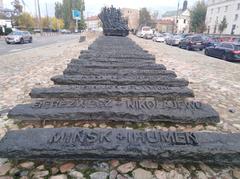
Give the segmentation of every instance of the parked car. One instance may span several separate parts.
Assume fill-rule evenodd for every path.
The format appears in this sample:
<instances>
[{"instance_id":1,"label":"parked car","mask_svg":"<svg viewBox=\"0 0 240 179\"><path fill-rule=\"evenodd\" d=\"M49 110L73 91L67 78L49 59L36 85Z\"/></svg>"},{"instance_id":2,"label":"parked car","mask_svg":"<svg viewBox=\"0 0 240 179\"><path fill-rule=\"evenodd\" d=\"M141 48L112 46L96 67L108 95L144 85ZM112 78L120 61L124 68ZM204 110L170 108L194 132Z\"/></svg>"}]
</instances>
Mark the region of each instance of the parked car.
<instances>
[{"instance_id":1,"label":"parked car","mask_svg":"<svg viewBox=\"0 0 240 179\"><path fill-rule=\"evenodd\" d=\"M10 34L5 37L5 40L7 44L13 43L12 44L18 43L22 44L26 42L32 43L33 39L31 34L29 32L25 31L14 31L16 32L11 32Z\"/></svg>"},{"instance_id":2,"label":"parked car","mask_svg":"<svg viewBox=\"0 0 240 179\"><path fill-rule=\"evenodd\" d=\"M180 42L183 38L182 35L173 35L175 36L171 36L168 40L168 44L174 46L178 46Z\"/></svg>"},{"instance_id":3,"label":"parked car","mask_svg":"<svg viewBox=\"0 0 240 179\"><path fill-rule=\"evenodd\" d=\"M152 39L153 38L153 34L149 34L147 33L143 35L143 38L146 39Z\"/></svg>"},{"instance_id":4,"label":"parked car","mask_svg":"<svg viewBox=\"0 0 240 179\"><path fill-rule=\"evenodd\" d=\"M158 42L165 42L164 36L161 34L156 34L152 39L153 41Z\"/></svg>"},{"instance_id":5,"label":"parked car","mask_svg":"<svg viewBox=\"0 0 240 179\"><path fill-rule=\"evenodd\" d=\"M218 38L214 37L207 36L205 35L201 35L202 40L203 38L203 42L204 48L206 48L211 46L215 46L219 44L220 42Z\"/></svg>"},{"instance_id":6,"label":"parked car","mask_svg":"<svg viewBox=\"0 0 240 179\"><path fill-rule=\"evenodd\" d=\"M192 35L194 36L188 36L180 41L179 46L180 48L184 48L188 50L194 50L196 49L203 50L204 47L203 42L203 38L202 40L201 36L197 35Z\"/></svg>"},{"instance_id":7,"label":"parked car","mask_svg":"<svg viewBox=\"0 0 240 179\"><path fill-rule=\"evenodd\" d=\"M205 55L206 55L218 58L229 61L236 61L240 62L240 43L224 42L216 46L207 47L205 50Z\"/></svg>"},{"instance_id":8,"label":"parked car","mask_svg":"<svg viewBox=\"0 0 240 179\"><path fill-rule=\"evenodd\" d=\"M63 34L71 34L71 31L66 29L62 29L60 32Z\"/></svg>"},{"instance_id":9,"label":"parked car","mask_svg":"<svg viewBox=\"0 0 240 179\"><path fill-rule=\"evenodd\" d=\"M168 35L167 35L164 37L165 41L166 44L170 45L171 40L173 37L174 36L170 34Z\"/></svg>"}]
</instances>

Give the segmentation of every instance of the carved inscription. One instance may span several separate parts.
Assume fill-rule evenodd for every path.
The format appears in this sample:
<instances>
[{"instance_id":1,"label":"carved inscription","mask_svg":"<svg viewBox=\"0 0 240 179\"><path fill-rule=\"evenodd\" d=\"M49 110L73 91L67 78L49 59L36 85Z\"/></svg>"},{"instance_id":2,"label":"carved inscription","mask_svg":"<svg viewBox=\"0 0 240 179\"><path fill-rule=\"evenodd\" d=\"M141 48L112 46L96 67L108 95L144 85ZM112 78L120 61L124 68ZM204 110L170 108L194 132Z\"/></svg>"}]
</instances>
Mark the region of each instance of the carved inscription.
<instances>
[{"instance_id":1,"label":"carved inscription","mask_svg":"<svg viewBox=\"0 0 240 179\"><path fill-rule=\"evenodd\" d=\"M114 101L110 99L87 100L84 99L74 98L76 99L69 99L49 100L39 101L33 104L31 108L36 109L63 108L104 108L109 109L115 107L122 107L122 109L126 109L134 111L151 110L170 109L187 110L191 111L198 110L202 109L202 104L199 102L195 102L175 101L171 100L167 101L153 100L134 100L118 101Z\"/></svg>"},{"instance_id":2,"label":"carved inscription","mask_svg":"<svg viewBox=\"0 0 240 179\"><path fill-rule=\"evenodd\" d=\"M178 101L167 101L149 100L128 100L127 99L126 104L128 108L128 109L135 110L143 110L160 109L178 109L183 110L181 109L192 110L198 110L202 108L202 104L200 102L196 102L190 101L192 102Z\"/></svg>"},{"instance_id":3,"label":"carved inscription","mask_svg":"<svg viewBox=\"0 0 240 179\"><path fill-rule=\"evenodd\" d=\"M77 76L72 76L68 77L68 78L80 80L86 80L84 81L93 80L130 80L137 81L135 80L142 81L152 81L163 80L165 81L174 79L175 80L173 77L165 76L161 77L152 76L134 75L75 75Z\"/></svg>"},{"instance_id":4,"label":"carved inscription","mask_svg":"<svg viewBox=\"0 0 240 179\"><path fill-rule=\"evenodd\" d=\"M106 99L92 100L72 99L61 99L59 100L51 100L39 101L33 104L32 107L34 109L41 109L60 108L73 108L77 107L82 108L110 108L112 107L111 100Z\"/></svg>"},{"instance_id":5,"label":"carved inscription","mask_svg":"<svg viewBox=\"0 0 240 179\"><path fill-rule=\"evenodd\" d=\"M161 86L153 85L155 86L145 85L140 86L134 85L127 85L123 86L115 85L80 85L82 86L76 85L73 85L69 86L69 89L73 89L90 90L127 90L125 91L132 90L144 90L142 91L149 90L153 91L162 90L171 90L171 88L166 86ZM179 89L180 91L180 88L175 88L176 90Z\"/></svg>"},{"instance_id":6,"label":"carved inscription","mask_svg":"<svg viewBox=\"0 0 240 179\"><path fill-rule=\"evenodd\" d=\"M131 71L128 69L113 69L115 70L109 69L104 69L98 68L90 71L89 69L84 68L80 68L72 67L73 66L66 68L66 71L75 72L90 73L92 72L101 73L101 75L105 75L103 76L110 74L108 73L123 74L129 74L129 75L137 73L142 74L172 74L172 73L164 71L160 71L159 69L157 70L151 69L153 70L143 69L131 69Z\"/></svg>"},{"instance_id":7,"label":"carved inscription","mask_svg":"<svg viewBox=\"0 0 240 179\"><path fill-rule=\"evenodd\" d=\"M101 131L102 132L90 130L81 130L74 132L57 132L47 140L49 144L58 144L65 145L69 144L74 145L83 145L100 144L98 143L105 144L103 143L110 144L114 142L118 144L122 142L126 142L130 144L146 144L169 145L198 145L198 141L194 133L188 132L159 132L155 131L149 132L136 132L132 131L124 132L115 132L111 130Z\"/></svg>"}]
</instances>

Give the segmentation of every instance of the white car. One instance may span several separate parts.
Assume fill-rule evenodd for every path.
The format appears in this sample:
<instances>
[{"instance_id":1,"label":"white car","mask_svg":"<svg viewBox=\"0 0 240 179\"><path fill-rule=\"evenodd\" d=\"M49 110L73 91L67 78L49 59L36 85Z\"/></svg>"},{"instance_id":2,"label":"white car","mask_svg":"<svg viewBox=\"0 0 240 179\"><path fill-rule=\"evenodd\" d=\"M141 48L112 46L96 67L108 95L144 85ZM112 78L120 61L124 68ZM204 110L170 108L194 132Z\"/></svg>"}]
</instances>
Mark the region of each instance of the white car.
<instances>
[{"instance_id":1,"label":"white car","mask_svg":"<svg viewBox=\"0 0 240 179\"><path fill-rule=\"evenodd\" d=\"M154 37L153 38L152 40L156 42L161 42L161 43L165 42L165 39L163 35L159 35Z\"/></svg>"},{"instance_id":2,"label":"white car","mask_svg":"<svg viewBox=\"0 0 240 179\"><path fill-rule=\"evenodd\" d=\"M29 32L25 31L14 31L16 32L11 32L10 34L5 37L5 42L8 44L14 44L18 43L22 44L26 42L32 43L32 36Z\"/></svg>"}]
</instances>

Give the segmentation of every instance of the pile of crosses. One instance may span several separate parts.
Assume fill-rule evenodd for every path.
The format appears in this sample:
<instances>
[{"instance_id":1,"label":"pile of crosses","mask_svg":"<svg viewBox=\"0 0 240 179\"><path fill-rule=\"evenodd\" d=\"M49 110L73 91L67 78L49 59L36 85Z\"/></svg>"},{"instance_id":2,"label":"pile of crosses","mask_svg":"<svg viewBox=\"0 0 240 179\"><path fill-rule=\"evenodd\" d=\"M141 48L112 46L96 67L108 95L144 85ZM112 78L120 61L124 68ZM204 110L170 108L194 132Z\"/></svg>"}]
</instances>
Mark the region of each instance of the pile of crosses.
<instances>
[{"instance_id":1,"label":"pile of crosses","mask_svg":"<svg viewBox=\"0 0 240 179\"><path fill-rule=\"evenodd\" d=\"M218 114L210 105L191 100L194 92L188 88L188 81L177 77L175 72L167 70L164 65L155 63L155 57L141 48L127 37L100 36L87 50L81 52L79 59L73 59L62 75L50 78L55 83L54 87L33 89L30 94L33 99L32 104L19 104L9 112L8 117L22 122L51 121L58 123L62 121L83 122L115 122L122 123L129 122L133 123L156 122L165 122L173 124L217 124L220 120ZM30 159L37 160L41 159L82 160L106 160L110 159L131 160L151 159L159 162L190 163L203 162L211 164L234 165L240 165L240 134L229 134L210 132L175 132L155 130L150 131L120 128L66 128L37 128L7 132L0 142L0 157L15 159Z\"/></svg>"},{"instance_id":2,"label":"pile of crosses","mask_svg":"<svg viewBox=\"0 0 240 179\"><path fill-rule=\"evenodd\" d=\"M99 15L100 20L101 19L103 27L103 31L104 35L113 36L113 35L118 36L127 36L129 33L129 29L126 20L123 19L122 16L120 9L117 9L112 6L110 8L104 7Z\"/></svg>"}]
</instances>

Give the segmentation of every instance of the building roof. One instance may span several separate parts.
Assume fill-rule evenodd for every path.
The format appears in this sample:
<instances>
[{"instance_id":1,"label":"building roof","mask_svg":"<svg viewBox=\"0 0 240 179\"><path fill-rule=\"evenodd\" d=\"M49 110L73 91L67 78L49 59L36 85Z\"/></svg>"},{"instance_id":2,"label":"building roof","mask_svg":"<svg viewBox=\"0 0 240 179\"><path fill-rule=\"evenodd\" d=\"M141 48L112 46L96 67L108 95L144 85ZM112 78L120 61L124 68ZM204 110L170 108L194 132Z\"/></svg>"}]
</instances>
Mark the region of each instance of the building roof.
<instances>
[{"instance_id":1,"label":"building roof","mask_svg":"<svg viewBox=\"0 0 240 179\"><path fill-rule=\"evenodd\" d=\"M163 14L162 17L170 17L177 16L177 12L179 16L181 13L182 15L183 11L181 9L180 10L176 11L178 10L170 11L168 11Z\"/></svg>"},{"instance_id":2,"label":"building roof","mask_svg":"<svg viewBox=\"0 0 240 179\"><path fill-rule=\"evenodd\" d=\"M99 20L99 17L97 16L89 16L91 17L87 17L86 21L94 21Z\"/></svg>"},{"instance_id":3,"label":"building roof","mask_svg":"<svg viewBox=\"0 0 240 179\"><path fill-rule=\"evenodd\" d=\"M157 21L158 24L171 25L174 23L172 20L167 20L161 19Z\"/></svg>"}]
</instances>

